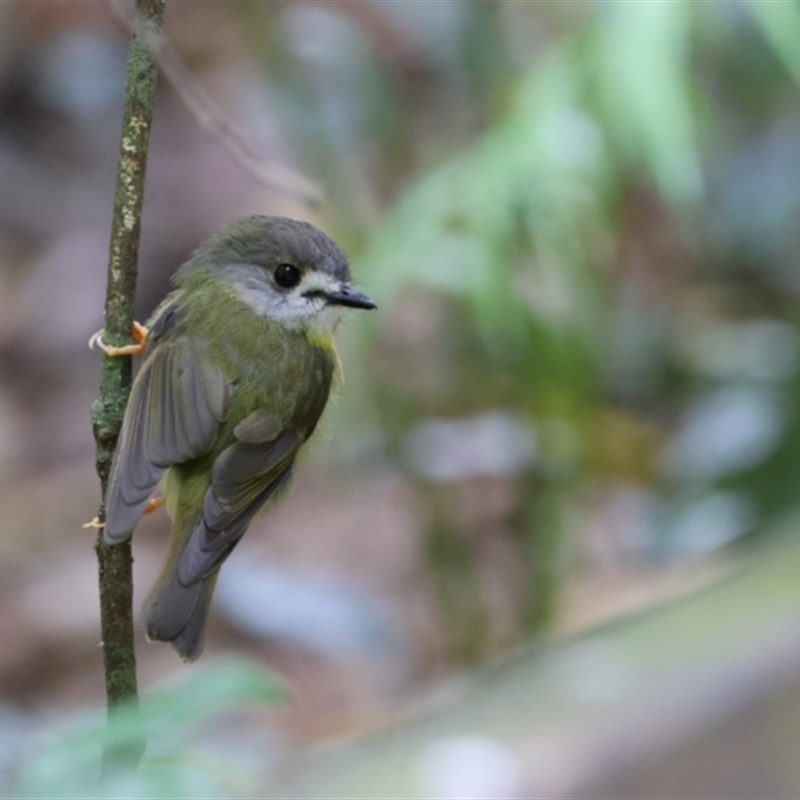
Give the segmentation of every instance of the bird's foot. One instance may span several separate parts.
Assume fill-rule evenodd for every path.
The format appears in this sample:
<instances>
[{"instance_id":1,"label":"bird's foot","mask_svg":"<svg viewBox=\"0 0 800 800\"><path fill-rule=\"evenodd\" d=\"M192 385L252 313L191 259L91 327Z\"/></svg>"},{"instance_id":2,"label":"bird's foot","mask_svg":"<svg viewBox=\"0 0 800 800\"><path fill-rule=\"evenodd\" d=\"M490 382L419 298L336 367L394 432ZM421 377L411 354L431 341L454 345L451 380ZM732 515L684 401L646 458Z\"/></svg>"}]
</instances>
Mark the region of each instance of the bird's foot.
<instances>
[{"instance_id":1,"label":"bird's foot","mask_svg":"<svg viewBox=\"0 0 800 800\"><path fill-rule=\"evenodd\" d=\"M132 326L132 330L131 334L135 344L118 347L105 344L102 338L105 332L104 329L99 330L89 339L89 348L93 350L95 346L99 347L105 354L111 357L115 357L129 355L139 355L143 354L146 348L149 331L147 327L135 321Z\"/></svg>"},{"instance_id":2,"label":"bird's foot","mask_svg":"<svg viewBox=\"0 0 800 800\"><path fill-rule=\"evenodd\" d=\"M166 500L166 496L159 496L150 499L146 505L142 513L143 515L147 515L152 513L165 504Z\"/></svg>"},{"instance_id":3,"label":"bird's foot","mask_svg":"<svg viewBox=\"0 0 800 800\"><path fill-rule=\"evenodd\" d=\"M89 522L82 525L82 529L90 529L99 530L104 528L104 523L100 521L99 517L96 516Z\"/></svg>"}]
</instances>

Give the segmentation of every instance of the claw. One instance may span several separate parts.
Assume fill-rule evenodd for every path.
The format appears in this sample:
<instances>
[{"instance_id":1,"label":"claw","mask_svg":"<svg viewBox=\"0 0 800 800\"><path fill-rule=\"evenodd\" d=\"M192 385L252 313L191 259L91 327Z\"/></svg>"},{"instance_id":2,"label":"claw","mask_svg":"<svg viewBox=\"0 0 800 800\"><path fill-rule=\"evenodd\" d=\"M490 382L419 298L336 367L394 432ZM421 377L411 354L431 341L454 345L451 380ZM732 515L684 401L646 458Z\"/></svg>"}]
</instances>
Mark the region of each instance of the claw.
<instances>
[{"instance_id":1,"label":"claw","mask_svg":"<svg viewBox=\"0 0 800 800\"><path fill-rule=\"evenodd\" d=\"M93 529L98 530L104 528L104 523L100 521L99 517L96 516L89 522L82 525L82 529Z\"/></svg>"},{"instance_id":2,"label":"claw","mask_svg":"<svg viewBox=\"0 0 800 800\"><path fill-rule=\"evenodd\" d=\"M96 346L100 346L102 350L106 347L102 341L102 336L105 332L104 329L100 329L92 335L88 342L89 349L93 350Z\"/></svg>"}]
</instances>

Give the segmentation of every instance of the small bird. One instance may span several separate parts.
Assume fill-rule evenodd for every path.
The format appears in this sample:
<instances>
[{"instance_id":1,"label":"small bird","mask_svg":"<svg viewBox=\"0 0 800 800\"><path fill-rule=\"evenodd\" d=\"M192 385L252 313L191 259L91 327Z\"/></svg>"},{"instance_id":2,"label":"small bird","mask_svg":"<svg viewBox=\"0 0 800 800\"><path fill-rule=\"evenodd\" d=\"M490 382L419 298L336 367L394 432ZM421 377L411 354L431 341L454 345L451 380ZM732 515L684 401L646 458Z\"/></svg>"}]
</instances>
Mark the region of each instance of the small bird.
<instances>
[{"instance_id":1,"label":"small bird","mask_svg":"<svg viewBox=\"0 0 800 800\"><path fill-rule=\"evenodd\" d=\"M112 545L128 539L141 515L159 502L150 498L161 483L172 525L168 554L160 576L146 601L144 615L148 639L168 641L185 660L194 661L202 652L206 618L219 569L259 510L289 486L298 452L312 434L325 407L340 367L332 335L344 308L375 309L373 300L352 288L348 261L338 245L311 224L280 217L250 216L223 227L202 244L176 273L173 292L160 304L146 326L135 328L142 345L115 349L100 343L109 356L143 351L144 358L132 388L110 474L106 499L105 540Z\"/></svg>"}]
</instances>

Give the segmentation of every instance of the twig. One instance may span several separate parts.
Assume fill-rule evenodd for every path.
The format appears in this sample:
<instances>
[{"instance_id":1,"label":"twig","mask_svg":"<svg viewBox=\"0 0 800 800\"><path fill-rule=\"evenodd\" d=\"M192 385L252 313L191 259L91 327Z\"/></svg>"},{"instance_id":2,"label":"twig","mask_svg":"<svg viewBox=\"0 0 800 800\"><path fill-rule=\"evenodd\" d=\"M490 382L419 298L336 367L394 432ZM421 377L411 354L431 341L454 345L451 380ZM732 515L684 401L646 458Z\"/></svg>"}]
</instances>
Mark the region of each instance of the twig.
<instances>
[{"instance_id":1,"label":"twig","mask_svg":"<svg viewBox=\"0 0 800 800\"><path fill-rule=\"evenodd\" d=\"M305 203L312 208L317 208L325 202L325 193L318 184L295 170L259 155L244 130L237 126L196 79L164 35L160 33L155 46L155 51L160 68L199 126L220 143L232 158L258 181L267 187L280 191ZM111 0L111 5L117 17L128 27L130 22L119 0Z\"/></svg>"},{"instance_id":2,"label":"twig","mask_svg":"<svg viewBox=\"0 0 800 800\"><path fill-rule=\"evenodd\" d=\"M152 111L158 69L153 50L163 19L165 0L136 0L136 13L128 58L121 145L117 177L110 244L105 312L105 340L111 344L122 344L129 338L133 319L141 218ZM129 543L109 546L100 533L95 546L99 564L101 624L109 718L122 702L134 707L138 706L132 610L132 557ZM131 361L129 357L113 358L105 357L103 363L99 396L92 409L92 421L96 443L96 464L104 498L111 464L131 384ZM144 752L145 742L143 735L121 752L107 739L103 754L103 769L105 773L120 763L136 768ZM99 514L100 521L104 520L105 506L103 502Z\"/></svg>"}]
</instances>

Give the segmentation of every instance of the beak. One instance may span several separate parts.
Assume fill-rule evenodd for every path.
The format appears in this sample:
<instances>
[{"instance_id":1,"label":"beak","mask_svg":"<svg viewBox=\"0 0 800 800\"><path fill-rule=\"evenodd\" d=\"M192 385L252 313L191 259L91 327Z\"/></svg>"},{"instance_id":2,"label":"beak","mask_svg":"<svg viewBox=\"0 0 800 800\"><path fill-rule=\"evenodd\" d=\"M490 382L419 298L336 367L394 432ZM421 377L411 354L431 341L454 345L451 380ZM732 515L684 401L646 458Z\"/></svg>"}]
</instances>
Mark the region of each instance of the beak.
<instances>
[{"instance_id":1,"label":"beak","mask_svg":"<svg viewBox=\"0 0 800 800\"><path fill-rule=\"evenodd\" d=\"M341 305L361 309L376 309L377 307L374 301L366 295L344 285L339 291L326 293L327 301L331 304Z\"/></svg>"}]
</instances>

